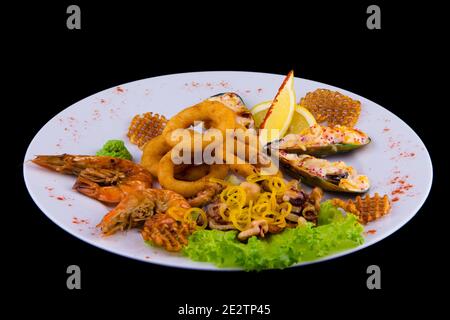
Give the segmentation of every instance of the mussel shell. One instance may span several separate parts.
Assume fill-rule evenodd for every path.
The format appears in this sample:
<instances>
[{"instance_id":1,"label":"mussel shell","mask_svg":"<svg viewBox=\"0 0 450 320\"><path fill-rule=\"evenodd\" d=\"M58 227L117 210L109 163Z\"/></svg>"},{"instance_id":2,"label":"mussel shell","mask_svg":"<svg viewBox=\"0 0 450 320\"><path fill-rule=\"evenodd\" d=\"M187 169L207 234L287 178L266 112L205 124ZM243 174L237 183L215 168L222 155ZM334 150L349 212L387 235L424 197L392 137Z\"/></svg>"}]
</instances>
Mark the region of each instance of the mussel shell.
<instances>
[{"instance_id":1,"label":"mussel shell","mask_svg":"<svg viewBox=\"0 0 450 320\"><path fill-rule=\"evenodd\" d=\"M369 137L367 143L363 144L332 144L321 146L307 147L306 150L299 148L292 147L290 148L286 148L280 149L288 153L305 154L311 155L317 157L324 157L336 154L349 152L358 149L367 145L372 141Z\"/></svg>"},{"instance_id":2,"label":"mussel shell","mask_svg":"<svg viewBox=\"0 0 450 320\"><path fill-rule=\"evenodd\" d=\"M209 98L215 98L227 95L234 96L232 97L238 98L239 103L237 104L242 104L242 106L246 107L246 103L245 105L244 101L241 96L236 93L232 92L224 92L212 96Z\"/></svg>"},{"instance_id":3,"label":"mussel shell","mask_svg":"<svg viewBox=\"0 0 450 320\"><path fill-rule=\"evenodd\" d=\"M307 171L298 166L292 166L289 161L280 156L280 163L286 171L295 178L299 178L303 182L311 186L317 186L327 191L339 192L352 193L364 193L370 189L368 188L365 190L349 190L341 187L336 184L337 180L327 180L317 176L311 174Z\"/></svg>"},{"instance_id":4,"label":"mussel shell","mask_svg":"<svg viewBox=\"0 0 450 320\"><path fill-rule=\"evenodd\" d=\"M233 92L226 92L217 94L207 99L208 100L217 100L223 103L228 107L232 109L237 115L236 122L240 125L248 129L254 128L254 120L250 110L246 106L241 96Z\"/></svg>"}]
</instances>

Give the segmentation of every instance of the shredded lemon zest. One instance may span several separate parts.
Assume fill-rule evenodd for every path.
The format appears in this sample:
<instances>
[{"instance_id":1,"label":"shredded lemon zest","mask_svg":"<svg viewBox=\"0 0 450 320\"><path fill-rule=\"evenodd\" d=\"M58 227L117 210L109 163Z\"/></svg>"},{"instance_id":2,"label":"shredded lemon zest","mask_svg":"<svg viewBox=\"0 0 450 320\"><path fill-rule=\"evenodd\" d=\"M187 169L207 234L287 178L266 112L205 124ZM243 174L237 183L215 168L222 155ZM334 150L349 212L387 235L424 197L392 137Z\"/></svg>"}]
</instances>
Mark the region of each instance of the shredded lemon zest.
<instances>
[{"instance_id":1,"label":"shredded lemon zest","mask_svg":"<svg viewBox=\"0 0 450 320\"><path fill-rule=\"evenodd\" d=\"M194 207L187 210L186 211L183 217L183 221L191 225L196 229L205 229L207 226L208 222L206 214L203 209L195 207ZM198 225L197 222L199 216L201 216L203 223L202 225Z\"/></svg>"},{"instance_id":2,"label":"shredded lemon zest","mask_svg":"<svg viewBox=\"0 0 450 320\"><path fill-rule=\"evenodd\" d=\"M271 176L254 174L247 177L247 182L262 184L264 189L269 191L261 191L254 200L247 201L247 193L243 187L225 183L222 183L225 187L219 196L220 202L226 205L220 207L219 213L223 220L227 222L231 222L236 229L242 231L248 229L251 221L264 219L268 224L282 228L286 227L286 218L292 210L292 205L286 201L279 203L280 196L284 194L287 189L287 185L281 177L277 176Z\"/></svg>"}]
</instances>

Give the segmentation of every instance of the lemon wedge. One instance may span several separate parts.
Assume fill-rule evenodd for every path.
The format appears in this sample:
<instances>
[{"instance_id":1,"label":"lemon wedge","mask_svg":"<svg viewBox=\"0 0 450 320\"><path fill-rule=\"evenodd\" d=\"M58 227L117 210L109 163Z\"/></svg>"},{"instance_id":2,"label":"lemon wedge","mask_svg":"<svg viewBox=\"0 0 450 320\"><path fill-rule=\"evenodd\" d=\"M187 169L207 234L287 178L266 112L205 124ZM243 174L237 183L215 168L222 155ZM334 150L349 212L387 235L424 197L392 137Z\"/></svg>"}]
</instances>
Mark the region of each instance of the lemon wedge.
<instances>
[{"instance_id":1,"label":"lemon wedge","mask_svg":"<svg viewBox=\"0 0 450 320\"><path fill-rule=\"evenodd\" d=\"M260 126L260 129L266 129L261 136L263 143L267 143L280 138L286 133L292 120L296 104L295 100L294 81L294 73L292 69L284 80L268 111L263 121Z\"/></svg>"},{"instance_id":2,"label":"lemon wedge","mask_svg":"<svg viewBox=\"0 0 450 320\"><path fill-rule=\"evenodd\" d=\"M302 132L303 130L308 128L317 123L313 115L304 107L297 105L295 109L294 115L288 130L287 130L286 134L298 134Z\"/></svg>"},{"instance_id":3,"label":"lemon wedge","mask_svg":"<svg viewBox=\"0 0 450 320\"><path fill-rule=\"evenodd\" d=\"M305 129L308 128L317 123L313 115L304 107L297 105L294 112L292 120L286 134L298 134ZM264 101L254 106L251 110L252 115L255 122L255 126L259 128L266 115L268 110L273 102L271 101Z\"/></svg>"},{"instance_id":4,"label":"lemon wedge","mask_svg":"<svg viewBox=\"0 0 450 320\"><path fill-rule=\"evenodd\" d=\"M263 102L262 102L256 105L250 110L254 120L255 124L255 125L258 129L265 118L266 115L268 110L272 104L271 100Z\"/></svg>"}]
</instances>

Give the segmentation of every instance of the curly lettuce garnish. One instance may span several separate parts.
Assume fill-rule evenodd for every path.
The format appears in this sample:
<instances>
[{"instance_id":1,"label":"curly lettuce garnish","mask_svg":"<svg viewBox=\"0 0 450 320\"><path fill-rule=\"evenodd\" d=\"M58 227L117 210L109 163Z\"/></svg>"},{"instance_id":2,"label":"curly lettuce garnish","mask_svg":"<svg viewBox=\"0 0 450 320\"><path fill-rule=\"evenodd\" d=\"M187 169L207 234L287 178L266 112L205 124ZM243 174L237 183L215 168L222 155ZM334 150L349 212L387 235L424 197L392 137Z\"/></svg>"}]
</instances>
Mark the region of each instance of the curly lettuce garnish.
<instances>
[{"instance_id":1,"label":"curly lettuce garnish","mask_svg":"<svg viewBox=\"0 0 450 320\"><path fill-rule=\"evenodd\" d=\"M265 239L254 237L250 238L247 243L242 243L236 239L237 231L203 230L197 231L190 236L188 246L184 248L183 253L193 260L213 263L220 267L240 267L247 271L269 269L282 269L299 262L310 261L344 250L358 246L364 242L362 225L359 224L356 217L350 214L345 215L328 201L322 203L317 228L309 223L304 226L286 229L281 233L272 235Z\"/></svg>"}]
</instances>

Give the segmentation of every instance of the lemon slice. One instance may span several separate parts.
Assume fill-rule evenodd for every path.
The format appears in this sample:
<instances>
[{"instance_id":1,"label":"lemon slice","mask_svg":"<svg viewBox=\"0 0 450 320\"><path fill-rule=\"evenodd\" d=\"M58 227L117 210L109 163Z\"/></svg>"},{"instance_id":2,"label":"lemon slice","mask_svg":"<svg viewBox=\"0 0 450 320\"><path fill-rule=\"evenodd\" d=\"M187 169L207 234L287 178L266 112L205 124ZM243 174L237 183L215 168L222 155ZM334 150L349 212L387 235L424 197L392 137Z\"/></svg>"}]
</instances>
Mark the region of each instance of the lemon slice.
<instances>
[{"instance_id":1,"label":"lemon slice","mask_svg":"<svg viewBox=\"0 0 450 320\"><path fill-rule=\"evenodd\" d=\"M286 134L297 134L301 133L304 129L308 128L317 123L313 115L304 107L297 105L290 125L288 130L287 130Z\"/></svg>"},{"instance_id":2,"label":"lemon slice","mask_svg":"<svg viewBox=\"0 0 450 320\"><path fill-rule=\"evenodd\" d=\"M262 102L254 106L251 110L251 111L255 124L256 127L259 128L265 117L269 108L271 107L272 101L270 100L268 101Z\"/></svg>"},{"instance_id":3,"label":"lemon slice","mask_svg":"<svg viewBox=\"0 0 450 320\"><path fill-rule=\"evenodd\" d=\"M292 70L285 78L267 113L263 121L260 126L260 129L266 129L261 136L263 143L267 143L280 138L287 132L293 116L296 104L295 100L294 81L294 73Z\"/></svg>"},{"instance_id":4,"label":"lemon slice","mask_svg":"<svg viewBox=\"0 0 450 320\"><path fill-rule=\"evenodd\" d=\"M317 123L313 115L304 107L297 105L295 109L291 123L286 133L287 134L299 134L303 130L312 126ZM259 127L264 119L273 101L266 101L258 104L254 106L251 110L252 115L255 122L256 127Z\"/></svg>"}]
</instances>

